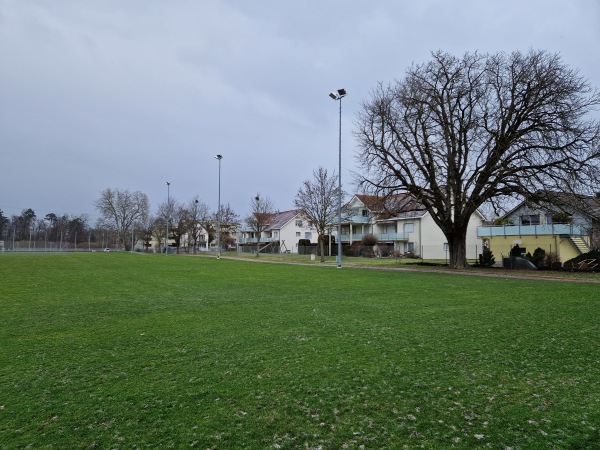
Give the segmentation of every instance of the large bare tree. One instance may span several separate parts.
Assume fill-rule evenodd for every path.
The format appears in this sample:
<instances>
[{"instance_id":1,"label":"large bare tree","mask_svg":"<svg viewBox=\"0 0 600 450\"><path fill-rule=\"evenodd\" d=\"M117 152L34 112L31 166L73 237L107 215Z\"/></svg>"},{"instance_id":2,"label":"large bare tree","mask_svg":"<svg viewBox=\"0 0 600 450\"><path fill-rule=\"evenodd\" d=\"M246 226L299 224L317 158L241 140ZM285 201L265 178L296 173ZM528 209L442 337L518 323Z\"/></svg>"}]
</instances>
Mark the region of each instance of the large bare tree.
<instances>
[{"instance_id":1,"label":"large bare tree","mask_svg":"<svg viewBox=\"0 0 600 450\"><path fill-rule=\"evenodd\" d=\"M136 235L135 242L141 239L143 243L143 247L146 252L150 248L153 237L154 227L154 217L146 216L145 218L139 219L136 223ZM160 234L157 240L160 247L161 241Z\"/></svg>"},{"instance_id":2,"label":"large bare tree","mask_svg":"<svg viewBox=\"0 0 600 450\"><path fill-rule=\"evenodd\" d=\"M600 105L600 96L578 72L566 66L559 56L541 51L531 51L527 53L465 54L461 59L442 52L432 53L432 61L411 67L404 78L389 85L380 84L359 113L357 133L360 147L358 157L362 167L361 182L379 193L401 191L412 193L423 205L448 239L451 267L466 267L466 233L469 220L474 212L486 202L499 202L509 196L525 197L540 190L565 189L585 182L588 176L597 172L599 156L599 122L589 115Z\"/></svg>"},{"instance_id":3,"label":"large bare tree","mask_svg":"<svg viewBox=\"0 0 600 450\"><path fill-rule=\"evenodd\" d=\"M229 204L224 205L220 205L220 211L218 216L215 212L212 220L216 223L220 219L221 241L221 246L227 248L235 241L233 236L240 224L239 216Z\"/></svg>"},{"instance_id":4,"label":"large bare tree","mask_svg":"<svg viewBox=\"0 0 600 450\"><path fill-rule=\"evenodd\" d=\"M187 232L189 221L189 211L184 204L179 202L171 196L168 200L160 204L159 203L157 214L166 225L168 222L168 228L169 234L167 242L169 247L171 241L174 241L174 246L178 254L180 250L182 236Z\"/></svg>"},{"instance_id":5,"label":"large bare tree","mask_svg":"<svg viewBox=\"0 0 600 450\"><path fill-rule=\"evenodd\" d=\"M268 197L262 197L257 193L250 202L251 214L246 220L249 227L253 230L257 237L256 250L256 257L258 257L260 252L260 242L262 233L268 228L274 213L274 206L272 200Z\"/></svg>"},{"instance_id":6,"label":"large bare tree","mask_svg":"<svg viewBox=\"0 0 600 450\"><path fill-rule=\"evenodd\" d=\"M207 235L207 245L209 245L215 240L217 233L217 224L216 220L213 220L213 215L208 205L204 203L201 203L198 213L199 223L202 228L206 231Z\"/></svg>"},{"instance_id":7,"label":"large bare tree","mask_svg":"<svg viewBox=\"0 0 600 450\"><path fill-rule=\"evenodd\" d=\"M100 212L101 216L99 222L99 226L104 226L115 229L118 235L117 239L119 244L124 246L126 250L129 250L130 242L128 238L130 236L132 227L137 220L143 221L149 214L149 202L146 194L139 191L131 192L126 189L114 189L108 188L101 192L100 197L95 203L96 209Z\"/></svg>"},{"instance_id":8,"label":"large bare tree","mask_svg":"<svg viewBox=\"0 0 600 450\"><path fill-rule=\"evenodd\" d=\"M186 231L189 237L188 241L193 247L193 252L196 253L199 243L203 220L204 220L210 215L210 209L207 204L199 200L197 195L189 201L187 209L188 209L188 221L186 225Z\"/></svg>"},{"instance_id":9,"label":"large bare tree","mask_svg":"<svg viewBox=\"0 0 600 450\"><path fill-rule=\"evenodd\" d=\"M159 252L162 252L163 244L163 240L166 248L166 218L160 215L150 217L148 230L150 233L150 242L153 238L157 243Z\"/></svg>"},{"instance_id":10,"label":"large bare tree","mask_svg":"<svg viewBox=\"0 0 600 450\"><path fill-rule=\"evenodd\" d=\"M320 167L313 171L313 179L304 181L301 188L298 191L294 200L294 204L296 208L300 209L302 216L307 220L313 223L318 235L321 262L325 262L324 240L327 230L335 220L336 212L338 210L339 188L336 179L335 171L330 177L326 169Z\"/></svg>"}]
</instances>

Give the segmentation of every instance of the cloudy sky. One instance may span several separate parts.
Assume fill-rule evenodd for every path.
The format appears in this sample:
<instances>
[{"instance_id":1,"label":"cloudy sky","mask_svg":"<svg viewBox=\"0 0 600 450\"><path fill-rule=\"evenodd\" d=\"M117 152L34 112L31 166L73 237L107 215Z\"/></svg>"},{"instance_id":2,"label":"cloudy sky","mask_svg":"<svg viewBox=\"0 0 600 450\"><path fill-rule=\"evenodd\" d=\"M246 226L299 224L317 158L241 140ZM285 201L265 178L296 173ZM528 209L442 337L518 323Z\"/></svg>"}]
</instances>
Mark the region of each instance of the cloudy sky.
<instances>
[{"instance_id":1,"label":"cloudy sky","mask_svg":"<svg viewBox=\"0 0 600 450\"><path fill-rule=\"evenodd\" d=\"M269 0L0 0L0 209L9 217L31 207L42 218L48 213L77 215L86 213L94 223L98 215L92 204L107 187L146 192L153 212L167 197L166 181L171 181L170 196L185 203L195 195L216 209L219 166L213 155L222 153L221 198L245 218L251 197L257 193L270 197L279 210L293 209L293 198L301 184L319 166L336 172L338 163L338 103L327 97L330 91L345 87L349 94L342 102L343 177L345 190L353 194L351 171L354 167L355 142L351 131L357 112L377 83L401 78L410 64L428 61L431 51L442 50L461 56L466 51L490 52L537 49L560 53L567 64L575 68L595 86L600 87L600 0Z\"/></svg>"}]
</instances>

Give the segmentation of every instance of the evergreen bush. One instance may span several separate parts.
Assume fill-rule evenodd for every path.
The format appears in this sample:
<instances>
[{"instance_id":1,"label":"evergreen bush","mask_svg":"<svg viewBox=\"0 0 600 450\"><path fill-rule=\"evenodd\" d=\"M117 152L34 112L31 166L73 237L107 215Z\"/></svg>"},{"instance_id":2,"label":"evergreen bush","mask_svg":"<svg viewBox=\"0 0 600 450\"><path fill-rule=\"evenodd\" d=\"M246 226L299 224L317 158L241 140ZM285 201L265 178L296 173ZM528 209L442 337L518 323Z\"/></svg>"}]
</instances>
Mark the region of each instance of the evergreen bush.
<instances>
[{"instance_id":1,"label":"evergreen bush","mask_svg":"<svg viewBox=\"0 0 600 450\"><path fill-rule=\"evenodd\" d=\"M483 249L483 250L480 261L482 266L490 267L494 265L495 263L495 258L492 251L488 248L487 247Z\"/></svg>"}]
</instances>

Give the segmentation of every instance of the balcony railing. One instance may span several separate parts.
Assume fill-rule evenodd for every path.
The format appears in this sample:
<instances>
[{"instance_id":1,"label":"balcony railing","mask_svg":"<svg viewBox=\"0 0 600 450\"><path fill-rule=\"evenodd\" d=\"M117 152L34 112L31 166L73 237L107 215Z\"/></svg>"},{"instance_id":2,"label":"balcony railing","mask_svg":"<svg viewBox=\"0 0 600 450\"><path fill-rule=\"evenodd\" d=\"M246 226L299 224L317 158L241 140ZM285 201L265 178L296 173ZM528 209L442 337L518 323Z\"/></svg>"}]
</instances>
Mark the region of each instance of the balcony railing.
<instances>
[{"instance_id":1,"label":"balcony railing","mask_svg":"<svg viewBox=\"0 0 600 450\"><path fill-rule=\"evenodd\" d=\"M370 223L372 222L372 218L367 216L357 216L359 215L351 216L346 216L342 215L342 223L345 224L352 223L356 224L360 223L362 224L366 223ZM337 223L337 221L334 222Z\"/></svg>"},{"instance_id":2,"label":"balcony railing","mask_svg":"<svg viewBox=\"0 0 600 450\"><path fill-rule=\"evenodd\" d=\"M520 225L498 226L483 226L478 228L478 237L480 238L500 236L532 236L555 235L575 235L579 236L587 234L586 230L580 226L572 224L547 224L543 225Z\"/></svg>"},{"instance_id":3,"label":"balcony railing","mask_svg":"<svg viewBox=\"0 0 600 450\"><path fill-rule=\"evenodd\" d=\"M394 241L404 241L408 240L408 233L373 233L379 242ZM360 241L368 234L364 233L352 233L352 242ZM349 242L350 238L350 234L341 234L341 242Z\"/></svg>"},{"instance_id":4,"label":"balcony railing","mask_svg":"<svg viewBox=\"0 0 600 450\"><path fill-rule=\"evenodd\" d=\"M241 238L240 240L240 244L256 244L258 240L257 238ZM278 240L278 238L266 237L261 237L260 239L260 243L267 243Z\"/></svg>"}]
</instances>

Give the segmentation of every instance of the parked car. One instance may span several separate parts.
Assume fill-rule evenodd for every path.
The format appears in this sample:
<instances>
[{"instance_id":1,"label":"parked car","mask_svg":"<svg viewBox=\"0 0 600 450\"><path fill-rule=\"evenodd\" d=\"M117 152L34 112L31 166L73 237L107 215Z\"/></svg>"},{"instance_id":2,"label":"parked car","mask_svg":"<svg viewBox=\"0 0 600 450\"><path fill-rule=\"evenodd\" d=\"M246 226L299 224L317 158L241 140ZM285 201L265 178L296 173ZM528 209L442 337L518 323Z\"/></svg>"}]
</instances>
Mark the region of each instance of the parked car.
<instances>
[{"instance_id":1,"label":"parked car","mask_svg":"<svg viewBox=\"0 0 600 450\"><path fill-rule=\"evenodd\" d=\"M111 251L110 248L106 248L102 251L106 252L110 252Z\"/></svg>"}]
</instances>

